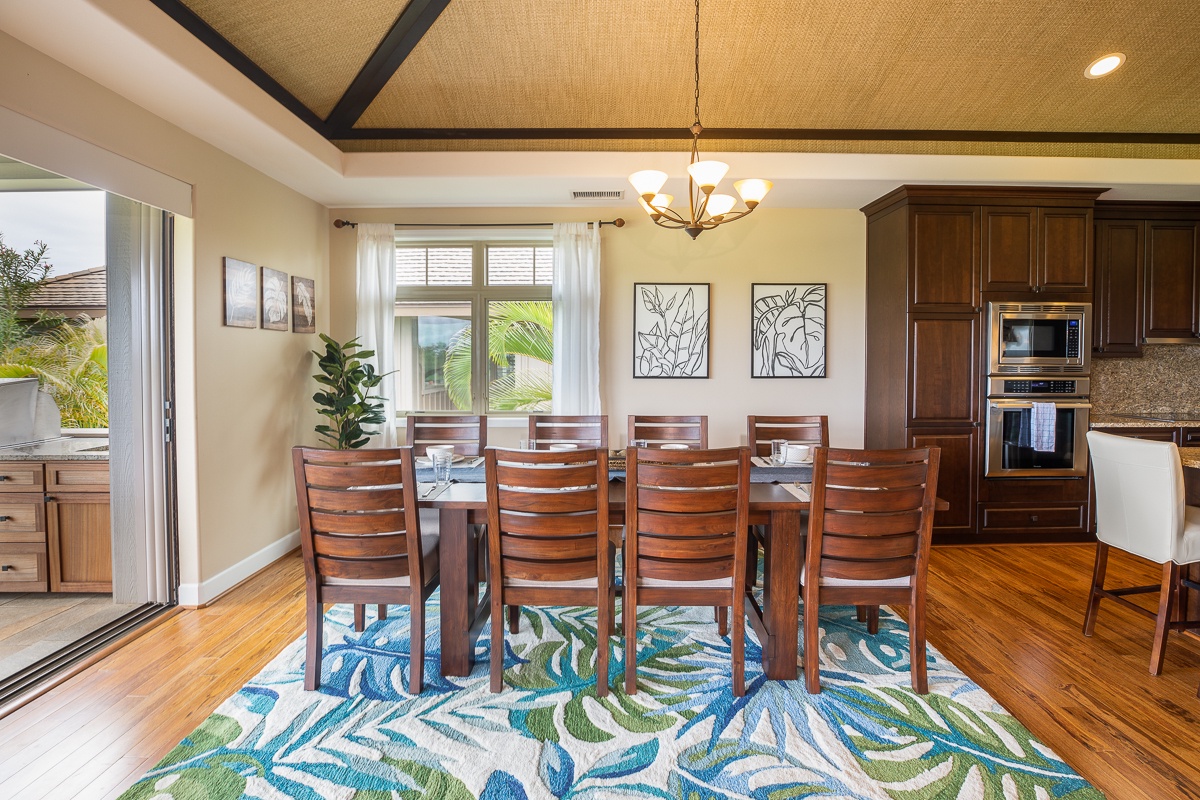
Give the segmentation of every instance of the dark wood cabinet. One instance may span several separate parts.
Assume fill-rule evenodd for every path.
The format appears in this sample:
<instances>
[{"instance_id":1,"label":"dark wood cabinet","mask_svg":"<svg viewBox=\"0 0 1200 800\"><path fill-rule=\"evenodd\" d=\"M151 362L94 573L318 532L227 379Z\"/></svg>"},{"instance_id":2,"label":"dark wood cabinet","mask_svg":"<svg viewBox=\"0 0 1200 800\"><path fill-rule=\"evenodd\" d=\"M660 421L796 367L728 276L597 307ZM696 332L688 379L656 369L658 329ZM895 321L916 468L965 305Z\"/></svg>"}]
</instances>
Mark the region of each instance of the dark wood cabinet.
<instances>
[{"instance_id":1,"label":"dark wood cabinet","mask_svg":"<svg viewBox=\"0 0 1200 800\"><path fill-rule=\"evenodd\" d=\"M1056 208L1009 206L983 206L982 211L983 240L982 289L986 292L1040 293L1045 292L1079 293L1092 291L1092 212L1090 208Z\"/></svg>"},{"instance_id":2,"label":"dark wood cabinet","mask_svg":"<svg viewBox=\"0 0 1200 800\"><path fill-rule=\"evenodd\" d=\"M938 477L937 496L947 501L949 508L936 514L934 524L938 540L972 538L976 531L976 517L981 435L978 427L948 427L944 428L910 428L903 446L912 447L938 446L942 451Z\"/></svg>"},{"instance_id":3,"label":"dark wood cabinet","mask_svg":"<svg viewBox=\"0 0 1200 800\"><path fill-rule=\"evenodd\" d=\"M1038 209L1033 207L984 207L982 211L983 237L983 290L988 291L1005 291L1026 292L1033 291L1037 283Z\"/></svg>"},{"instance_id":4,"label":"dark wood cabinet","mask_svg":"<svg viewBox=\"0 0 1200 800\"><path fill-rule=\"evenodd\" d=\"M1189 339L1200 335L1200 310L1198 304L1197 242L1198 223L1177 221L1149 221L1146 225L1146 250L1145 283L1146 289L1145 338Z\"/></svg>"},{"instance_id":5,"label":"dark wood cabinet","mask_svg":"<svg viewBox=\"0 0 1200 800\"><path fill-rule=\"evenodd\" d=\"M1093 337L1093 347L1098 354L1109 356L1140 356L1142 352L1143 302L1145 240L1145 222L1140 220L1101 220L1096 223L1096 270Z\"/></svg>"},{"instance_id":6,"label":"dark wood cabinet","mask_svg":"<svg viewBox=\"0 0 1200 800\"><path fill-rule=\"evenodd\" d=\"M1113 426L1111 427L1098 427L1093 429L1108 434L1133 438L1169 442L1180 444L1181 428L1166 426Z\"/></svg>"},{"instance_id":7,"label":"dark wood cabinet","mask_svg":"<svg viewBox=\"0 0 1200 800\"><path fill-rule=\"evenodd\" d=\"M980 384L979 343L980 318L978 314L912 314L910 326L909 361L910 366L908 395L910 402L907 426L941 426L949 424L972 424L979 421L978 388Z\"/></svg>"},{"instance_id":8,"label":"dark wood cabinet","mask_svg":"<svg viewBox=\"0 0 1200 800\"><path fill-rule=\"evenodd\" d=\"M1182 428L1180 432L1180 441L1177 443L1182 447L1200 447L1200 428L1189 427L1191 428Z\"/></svg>"},{"instance_id":9,"label":"dark wood cabinet","mask_svg":"<svg viewBox=\"0 0 1200 800\"><path fill-rule=\"evenodd\" d=\"M1038 209L1038 278L1036 291L1075 293L1092 291L1093 261L1093 212L1091 208L1043 208Z\"/></svg>"},{"instance_id":10,"label":"dark wood cabinet","mask_svg":"<svg viewBox=\"0 0 1200 800\"><path fill-rule=\"evenodd\" d=\"M975 206L913 206L909 214L910 225L909 246L911 250L909 270L910 304L912 310L973 311L980 306L979 283L979 231L980 208Z\"/></svg>"}]
</instances>

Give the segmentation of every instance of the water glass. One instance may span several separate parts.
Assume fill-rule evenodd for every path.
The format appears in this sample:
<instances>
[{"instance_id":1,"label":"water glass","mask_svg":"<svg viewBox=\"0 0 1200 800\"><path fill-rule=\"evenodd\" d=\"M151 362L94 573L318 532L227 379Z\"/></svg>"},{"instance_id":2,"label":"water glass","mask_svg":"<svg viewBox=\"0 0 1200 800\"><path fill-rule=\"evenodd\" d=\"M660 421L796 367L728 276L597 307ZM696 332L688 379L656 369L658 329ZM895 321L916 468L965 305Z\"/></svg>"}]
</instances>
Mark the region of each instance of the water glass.
<instances>
[{"instance_id":1,"label":"water glass","mask_svg":"<svg viewBox=\"0 0 1200 800\"><path fill-rule=\"evenodd\" d=\"M631 439L628 445L632 448L646 448L650 445L648 439Z\"/></svg>"},{"instance_id":2,"label":"water glass","mask_svg":"<svg viewBox=\"0 0 1200 800\"><path fill-rule=\"evenodd\" d=\"M451 466L453 458L453 452L449 451L440 450L432 453L431 457L434 473L435 483L439 485L445 485L450 483L450 478Z\"/></svg>"},{"instance_id":3,"label":"water glass","mask_svg":"<svg viewBox=\"0 0 1200 800\"><path fill-rule=\"evenodd\" d=\"M523 438L519 440L519 450L533 450L533 441L527 438Z\"/></svg>"},{"instance_id":4,"label":"water glass","mask_svg":"<svg viewBox=\"0 0 1200 800\"><path fill-rule=\"evenodd\" d=\"M785 451L788 442L786 439L773 439L771 442L771 463L777 466L781 466L786 462Z\"/></svg>"}]
</instances>

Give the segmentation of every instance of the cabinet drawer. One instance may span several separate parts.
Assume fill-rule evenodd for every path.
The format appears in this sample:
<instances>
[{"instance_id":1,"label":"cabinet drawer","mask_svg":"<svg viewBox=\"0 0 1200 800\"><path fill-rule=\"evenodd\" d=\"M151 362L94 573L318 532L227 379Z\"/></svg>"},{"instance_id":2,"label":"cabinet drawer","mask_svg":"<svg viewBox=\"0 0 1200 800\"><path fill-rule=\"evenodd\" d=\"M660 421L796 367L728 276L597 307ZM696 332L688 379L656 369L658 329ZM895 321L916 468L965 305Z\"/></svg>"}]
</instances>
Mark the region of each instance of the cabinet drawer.
<instances>
[{"instance_id":1,"label":"cabinet drawer","mask_svg":"<svg viewBox=\"0 0 1200 800\"><path fill-rule=\"evenodd\" d=\"M108 492L110 487L109 480L109 466L107 462L49 462L45 464L46 474L46 491L75 492Z\"/></svg>"},{"instance_id":2,"label":"cabinet drawer","mask_svg":"<svg viewBox=\"0 0 1200 800\"><path fill-rule=\"evenodd\" d=\"M46 542L43 495L37 494L27 495L17 494L0 495L0 542L7 543L26 542Z\"/></svg>"},{"instance_id":3,"label":"cabinet drawer","mask_svg":"<svg viewBox=\"0 0 1200 800\"><path fill-rule=\"evenodd\" d=\"M982 528L986 531L1004 530L1083 531L1086 524L1085 505L1073 505L1068 507L1007 507L985 506L982 510Z\"/></svg>"},{"instance_id":4,"label":"cabinet drawer","mask_svg":"<svg viewBox=\"0 0 1200 800\"><path fill-rule=\"evenodd\" d=\"M0 544L0 592L44 592L48 590L47 550L45 544Z\"/></svg>"},{"instance_id":5,"label":"cabinet drawer","mask_svg":"<svg viewBox=\"0 0 1200 800\"><path fill-rule=\"evenodd\" d=\"M0 462L0 492L41 492L43 488L43 470L41 462Z\"/></svg>"}]
</instances>

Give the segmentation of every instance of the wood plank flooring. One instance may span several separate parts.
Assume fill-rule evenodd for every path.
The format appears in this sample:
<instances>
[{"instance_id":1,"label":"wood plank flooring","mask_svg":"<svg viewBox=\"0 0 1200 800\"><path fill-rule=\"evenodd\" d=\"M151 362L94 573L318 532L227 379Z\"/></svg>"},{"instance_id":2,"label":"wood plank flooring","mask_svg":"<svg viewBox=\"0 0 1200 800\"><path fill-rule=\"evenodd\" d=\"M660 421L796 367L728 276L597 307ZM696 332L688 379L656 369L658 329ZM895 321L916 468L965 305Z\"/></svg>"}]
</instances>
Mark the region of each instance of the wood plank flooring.
<instances>
[{"instance_id":1,"label":"wood plank flooring","mask_svg":"<svg viewBox=\"0 0 1200 800\"><path fill-rule=\"evenodd\" d=\"M1200 678L1200 640L1173 634L1162 678L1148 676L1150 621L1124 609L1102 604L1096 635L1089 640L1079 633L1093 550L1089 546L939 548L934 553L930 582L929 626L931 642L1113 800L1200 798L1200 702L1195 695ZM205 610L183 612L28 705L0 720L0 797L11 800L112 798L134 781L303 630L303 572L295 554L279 561ZM1113 579L1139 583L1156 581L1158 569L1115 554L1109 570Z\"/></svg>"},{"instance_id":2,"label":"wood plank flooring","mask_svg":"<svg viewBox=\"0 0 1200 800\"><path fill-rule=\"evenodd\" d=\"M0 593L0 680L9 677L77 640L101 628L138 607L134 604L115 604L111 595L82 593Z\"/></svg>"}]
</instances>

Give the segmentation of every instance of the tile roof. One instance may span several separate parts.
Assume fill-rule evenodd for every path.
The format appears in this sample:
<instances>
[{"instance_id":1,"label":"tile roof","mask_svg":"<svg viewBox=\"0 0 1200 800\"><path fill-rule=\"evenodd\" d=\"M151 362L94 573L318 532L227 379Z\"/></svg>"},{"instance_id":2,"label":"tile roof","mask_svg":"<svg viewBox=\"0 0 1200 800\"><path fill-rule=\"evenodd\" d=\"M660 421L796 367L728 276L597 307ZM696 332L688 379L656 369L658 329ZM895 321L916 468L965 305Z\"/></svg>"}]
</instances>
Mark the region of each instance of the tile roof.
<instances>
[{"instance_id":1,"label":"tile roof","mask_svg":"<svg viewBox=\"0 0 1200 800\"><path fill-rule=\"evenodd\" d=\"M28 307L38 309L68 309L105 308L107 303L106 288L106 268L103 266L46 279Z\"/></svg>"}]
</instances>

